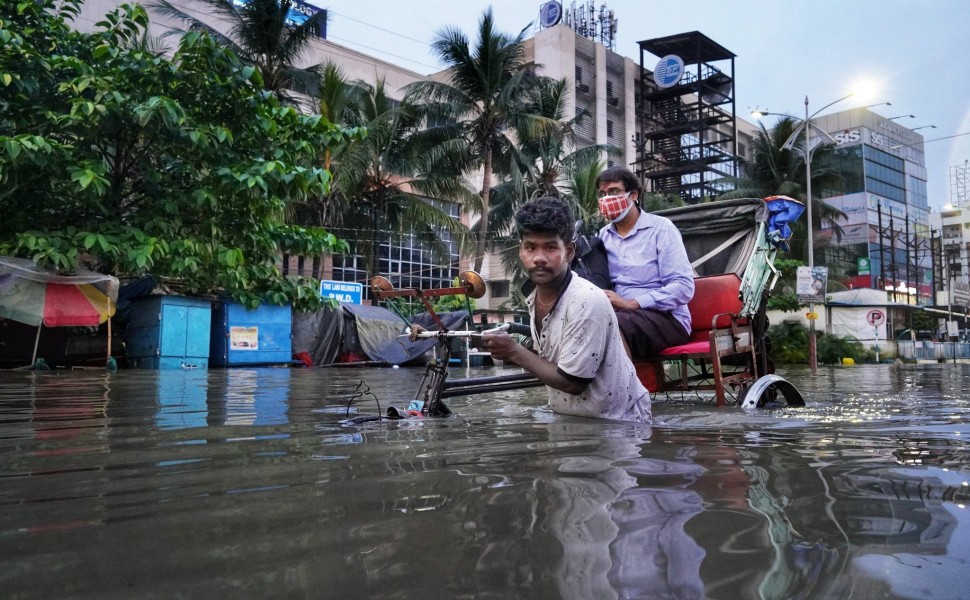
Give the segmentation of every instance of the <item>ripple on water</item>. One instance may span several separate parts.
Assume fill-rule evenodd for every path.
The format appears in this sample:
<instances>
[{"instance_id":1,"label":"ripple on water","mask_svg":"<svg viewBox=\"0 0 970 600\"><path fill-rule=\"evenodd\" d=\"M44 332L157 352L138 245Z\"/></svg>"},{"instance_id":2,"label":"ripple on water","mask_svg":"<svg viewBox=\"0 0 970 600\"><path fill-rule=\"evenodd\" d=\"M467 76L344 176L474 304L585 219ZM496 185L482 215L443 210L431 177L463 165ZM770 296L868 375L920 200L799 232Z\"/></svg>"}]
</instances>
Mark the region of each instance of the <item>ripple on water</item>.
<instances>
[{"instance_id":1,"label":"ripple on water","mask_svg":"<svg viewBox=\"0 0 970 600\"><path fill-rule=\"evenodd\" d=\"M948 597L942 579L959 580L967 558L968 409L963 366L862 366L852 369L822 368L817 377L797 368L783 374L806 396L806 408L748 411L688 403L656 404L654 427L557 416L546 409L544 389L522 390L448 400L454 418L342 424L351 397L363 381L384 407L409 396L421 377L421 369L304 370L266 369L181 372L0 373L0 585L10 597L125 597L338 595L342 597L563 597L578 589L586 597L769 597L874 597L908 597L904 584L929 591L921 597ZM352 402L351 414L379 414L376 400Z\"/></svg>"}]
</instances>

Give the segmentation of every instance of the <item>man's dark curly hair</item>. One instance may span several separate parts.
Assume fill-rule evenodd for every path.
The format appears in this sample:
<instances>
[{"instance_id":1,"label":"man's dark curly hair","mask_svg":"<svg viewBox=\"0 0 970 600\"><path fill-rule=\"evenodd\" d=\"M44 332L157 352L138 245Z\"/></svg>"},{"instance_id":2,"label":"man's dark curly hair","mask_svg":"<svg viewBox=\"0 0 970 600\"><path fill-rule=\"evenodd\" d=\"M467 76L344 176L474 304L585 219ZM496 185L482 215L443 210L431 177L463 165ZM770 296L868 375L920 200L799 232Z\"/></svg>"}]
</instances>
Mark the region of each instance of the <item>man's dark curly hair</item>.
<instances>
[{"instance_id":1,"label":"man's dark curly hair","mask_svg":"<svg viewBox=\"0 0 970 600\"><path fill-rule=\"evenodd\" d=\"M594 182L597 188L604 182L622 182L626 191L634 191L638 193L638 198L643 195L639 179L628 169L621 167L610 167L601 172Z\"/></svg>"},{"instance_id":2,"label":"man's dark curly hair","mask_svg":"<svg viewBox=\"0 0 970 600\"><path fill-rule=\"evenodd\" d=\"M525 234L555 234L565 242L572 242L575 234L575 224L572 211L566 203L555 197L545 196L523 204L516 212L514 218L520 240Z\"/></svg>"}]
</instances>

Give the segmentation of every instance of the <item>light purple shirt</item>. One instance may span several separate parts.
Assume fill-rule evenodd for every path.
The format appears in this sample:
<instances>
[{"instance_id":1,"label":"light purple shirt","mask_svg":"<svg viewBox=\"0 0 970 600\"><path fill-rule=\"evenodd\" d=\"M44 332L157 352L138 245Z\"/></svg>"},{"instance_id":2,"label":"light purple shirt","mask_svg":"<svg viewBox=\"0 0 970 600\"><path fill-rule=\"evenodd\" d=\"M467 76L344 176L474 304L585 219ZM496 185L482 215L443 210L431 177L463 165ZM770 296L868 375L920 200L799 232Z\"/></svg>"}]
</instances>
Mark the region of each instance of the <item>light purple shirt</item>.
<instances>
[{"instance_id":1,"label":"light purple shirt","mask_svg":"<svg viewBox=\"0 0 970 600\"><path fill-rule=\"evenodd\" d=\"M691 318L687 306L694 293L693 271L679 231L670 219L642 211L633 229L625 237L621 237L612 223L601 229L599 234L607 251L610 275L615 292L622 297L636 300L641 308L668 311L690 332Z\"/></svg>"}]
</instances>

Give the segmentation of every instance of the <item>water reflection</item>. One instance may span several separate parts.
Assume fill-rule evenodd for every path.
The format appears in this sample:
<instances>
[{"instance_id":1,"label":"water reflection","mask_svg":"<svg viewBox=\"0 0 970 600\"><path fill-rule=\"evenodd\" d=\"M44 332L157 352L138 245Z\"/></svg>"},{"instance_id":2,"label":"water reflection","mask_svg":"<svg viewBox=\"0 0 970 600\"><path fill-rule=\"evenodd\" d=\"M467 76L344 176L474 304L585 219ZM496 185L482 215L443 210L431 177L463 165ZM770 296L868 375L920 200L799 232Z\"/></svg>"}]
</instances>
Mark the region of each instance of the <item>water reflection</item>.
<instances>
[{"instance_id":1,"label":"water reflection","mask_svg":"<svg viewBox=\"0 0 970 600\"><path fill-rule=\"evenodd\" d=\"M970 558L968 412L963 365L930 365L925 368L884 366L785 374L811 401L806 409L748 413L692 403L659 404L654 428L555 416L545 408L541 389L451 400L455 418L341 425L356 386L364 379L384 405L405 399L417 385L420 370L322 370L242 369L181 371L0 373L0 584L7 597L296 596L355 598L811 598L966 598L966 563ZM350 411L377 412L376 402L353 404Z\"/></svg>"},{"instance_id":2,"label":"water reflection","mask_svg":"<svg viewBox=\"0 0 970 600\"><path fill-rule=\"evenodd\" d=\"M678 448L670 459L642 457L642 447L650 437L649 427L564 420L547 424L525 447L530 453L519 461L511 477L503 464L484 460L475 471L464 470L480 487L476 495L463 497L455 508L463 517L464 572L470 573L465 582L471 589L488 589L501 580L500 590L517 590L516 597L600 598L633 597L698 598L704 595L699 569L705 553L684 530L684 524L701 510L701 496L688 489L703 470L691 461L689 453Z\"/></svg>"}]
</instances>

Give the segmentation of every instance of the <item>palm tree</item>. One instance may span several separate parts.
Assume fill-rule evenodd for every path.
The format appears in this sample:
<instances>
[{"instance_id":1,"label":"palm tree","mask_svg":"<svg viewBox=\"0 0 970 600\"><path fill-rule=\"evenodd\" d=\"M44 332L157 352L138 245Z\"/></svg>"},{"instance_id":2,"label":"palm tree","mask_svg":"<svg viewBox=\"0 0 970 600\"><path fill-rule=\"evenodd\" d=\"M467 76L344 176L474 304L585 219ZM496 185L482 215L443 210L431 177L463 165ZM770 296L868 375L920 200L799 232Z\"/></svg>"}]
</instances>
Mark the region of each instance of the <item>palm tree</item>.
<instances>
[{"instance_id":1,"label":"palm tree","mask_svg":"<svg viewBox=\"0 0 970 600\"><path fill-rule=\"evenodd\" d=\"M538 117L546 120L552 125L539 129L529 127L529 120L521 128L518 123L511 124L519 143L503 156L499 167L506 175L501 183L493 189L489 223L492 232L506 232L511 229L514 212L524 202L542 196L560 197L572 204L575 214L582 219L589 217L584 203L571 195L568 185L576 172L588 170L591 164L602 170L601 156L619 154L620 150L605 143L577 148L575 128L589 113L584 110L569 119L565 118L569 84L567 80L538 77L524 96L523 112L531 118ZM596 197L593 188L592 205L595 213Z\"/></svg>"},{"instance_id":2,"label":"palm tree","mask_svg":"<svg viewBox=\"0 0 970 600\"><path fill-rule=\"evenodd\" d=\"M387 95L384 80L378 80L374 86L359 81L343 94L351 103L343 114L351 119L350 125L366 128L367 136L348 145L333 161L334 180L329 221L324 226L351 231L367 231L367 237L349 237L352 251L367 258L369 272L376 273L379 245L394 235L412 235L423 246L443 257L447 257L447 248L440 238L443 231L462 245L467 237L468 229L444 210L439 201L466 202L475 195L466 185L462 172L449 155L463 148L459 142L428 147L420 133L421 118L417 109L407 101L398 103Z\"/></svg>"},{"instance_id":3,"label":"palm tree","mask_svg":"<svg viewBox=\"0 0 970 600\"><path fill-rule=\"evenodd\" d=\"M513 283L518 284L524 280L517 254L518 242L513 226L514 212L524 203L542 196L554 196L562 199L571 205L577 218L585 222L596 215L597 205L595 186L592 182L604 166L600 156L619 154L618 148L603 144L576 149L575 128L589 113L584 110L569 119L565 118L569 84L567 80L537 77L523 99L523 112L546 119L555 125L539 130L525 126L520 129L513 123L517 145L501 156L497 165L504 176L501 182L491 190L491 205L489 213L489 229L493 232L494 244L507 273L513 274ZM575 195L571 186L577 174L591 173L589 195L585 200Z\"/></svg>"},{"instance_id":4,"label":"palm tree","mask_svg":"<svg viewBox=\"0 0 970 600\"><path fill-rule=\"evenodd\" d=\"M256 68L261 75L263 88L274 93L290 103L296 103L296 98L290 91L306 94L315 92L318 76L315 67L303 68L296 66L301 56L326 20L327 11L320 11L298 25L288 22L287 18L293 6L292 0L248 0L242 4L230 0L200 0L212 20L207 22L166 0L156 0L148 6L162 14L186 21L191 29L206 31L222 45L232 50L243 62ZM228 24L228 32L224 33L225 28L217 25L220 21ZM175 33L185 33L175 28Z\"/></svg>"},{"instance_id":5,"label":"palm tree","mask_svg":"<svg viewBox=\"0 0 970 600\"><path fill-rule=\"evenodd\" d=\"M432 45L433 50L449 68L447 82L429 80L417 82L408 86L408 98L422 102L429 127L429 135L441 139L462 139L468 152L462 167L468 171L480 166L482 171L479 211L481 216L476 234L475 270L480 270L487 245L491 188L496 160L511 152L514 144L510 136L510 127L515 126L518 131L547 129L553 125L548 119L531 115L526 109L523 99L536 80L524 58L523 43L528 27L514 37L495 31L492 10L484 12L479 24L477 40L473 46L466 35L457 29L447 28L438 34Z\"/></svg>"},{"instance_id":6,"label":"palm tree","mask_svg":"<svg viewBox=\"0 0 970 600\"><path fill-rule=\"evenodd\" d=\"M753 160L743 166L743 176L738 178L726 177L722 181L732 185L734 189L718 196L718 199L743 198L762 198L774 195L784 195L806 201L805 159L802 150L803 140L794 150L783 150L782 146L797 128L799 121L787 117L782 119L770 131L762 124L753 145ZM838 222L847 218L843 212L822 201L814 192L812 201L813 223L812 232L822 227L831 228L836 238L841 239L842 229ZM828 154L832 152L832 147L822 147L813 154L812 183L813 192L824 189L841 189L843 183L838 173L833 169L815 166L816 162L823 162ZM792 252L807 259L807 222L800 220L792 226L793 231Z\"/></svg>"}]
</instances>

